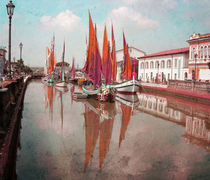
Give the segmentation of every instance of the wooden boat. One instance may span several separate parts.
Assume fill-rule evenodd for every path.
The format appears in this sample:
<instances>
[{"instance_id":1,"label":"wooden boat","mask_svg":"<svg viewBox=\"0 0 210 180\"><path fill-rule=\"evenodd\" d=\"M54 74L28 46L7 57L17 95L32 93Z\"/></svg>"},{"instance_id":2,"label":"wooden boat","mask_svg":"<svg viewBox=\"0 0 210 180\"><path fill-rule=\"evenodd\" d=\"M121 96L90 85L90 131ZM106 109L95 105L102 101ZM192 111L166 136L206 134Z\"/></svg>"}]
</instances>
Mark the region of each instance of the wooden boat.
<instances>
[{"instance_id":1,"label":"wooden boat","mask_svg":"<svg viewBox=\"0 0 210 180\"><path fill-rule=\"evenodd\" d=\"M4 88L0 87L0 92L5 92L9 89L8 88Z\"/></svg>"},{"instance_id":2,"label":"wooden boat","mask_svg":"<svg viewBox=\"0 0 210 180\"><path fill-rule=\"evenodd\" d=\"M118 93L130 94L134 94L139 91L140 85L139 81L138 81L134 79L132 80L124 81L124 82L117 84L108 86L111 88L115 88Z\"/></svg>"},{"instance_id":3,"label":"wooden boat","mask_svg":"<svg viewBox=\"0 0 210 180\"><path fill-rule=\"evenodd\" d=\"M63 87L63 88L67 87L67 83L64 81L59 81L55 83L55 86L59 87Z\"/></svg>"}]
</instances>

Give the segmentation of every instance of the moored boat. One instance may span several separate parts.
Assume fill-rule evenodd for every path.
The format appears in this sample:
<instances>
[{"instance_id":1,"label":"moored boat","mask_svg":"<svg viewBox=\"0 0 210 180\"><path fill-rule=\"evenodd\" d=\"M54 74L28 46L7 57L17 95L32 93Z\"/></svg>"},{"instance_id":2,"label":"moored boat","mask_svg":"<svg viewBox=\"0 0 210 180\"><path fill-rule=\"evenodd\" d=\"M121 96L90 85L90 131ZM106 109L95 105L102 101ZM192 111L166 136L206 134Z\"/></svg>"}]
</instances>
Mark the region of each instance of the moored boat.
<instances>
[{"instance_id":1,"label":"moored boat","mask_svg":"<svg viewBox=\"0 0 210 180\"><path fill-rule=\"evenodd\" d=\"M139 91L140 86L140 82L134 79L132 80L124 81L124 82L117 84L108 86L111 88L115 88L118 93L130 94L134 94Z\"/></svg>"}]
</instances>

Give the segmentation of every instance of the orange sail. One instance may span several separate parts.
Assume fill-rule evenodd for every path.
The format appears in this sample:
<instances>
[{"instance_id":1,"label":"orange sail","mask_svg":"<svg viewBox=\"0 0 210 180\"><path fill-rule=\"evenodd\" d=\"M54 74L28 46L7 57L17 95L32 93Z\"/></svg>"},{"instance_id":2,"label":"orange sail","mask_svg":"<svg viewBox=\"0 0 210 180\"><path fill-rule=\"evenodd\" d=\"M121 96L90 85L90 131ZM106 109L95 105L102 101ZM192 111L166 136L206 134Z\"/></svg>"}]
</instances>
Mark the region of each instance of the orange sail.
<instances>
[{"instance_id":1,"label":"orange sail","mask_svg":"<svg viewBox=\"0 0 210 180\"><path fill-rule=\"evenodd\" d=\"M123 35L123 42L124 58L124 70L121 75L124 79L128 80L132 79L132 61L131 63L130 55L128 51L128 46L126 42L124 32Z\"/></svg>"},{"instance_id":2,"label":"orange sail","mask_svg":"<svg viewBox=\"0 0 210 180\"><path fill-rule=\"evenodd\" d=\"M113 24L112 26L112 50L111 54L112 66L112 81L115 82L116 80L117 68L116 57L115 42L114 35Z\"/></svg>"},{"instance_id":3,"label":"orange sail","mask_svg":"<svg viewBox=\"0 0 210 180\"><path fill-rule=\"evenodd\" d=\"M111 83L112 71L112 66L111 57L109 45L107 34L106 27L105 25L104 32L103 47L102 68L103 75L105 80L105 84L109 84Z\"/></svg>"},{"instance_id":4,"label":"orange sail","mask_svg":"<svg viewBox=\"0 0 210 180\"><path fill-rule=\"evenodd\" d=\"M105 65L107 61L108 57L108 49L109 47L107 34L106 27L106 26L105 24L104 33L103 45L103 49L102 62L103 62L102 65Z\"/></svg>"}]
</instances>

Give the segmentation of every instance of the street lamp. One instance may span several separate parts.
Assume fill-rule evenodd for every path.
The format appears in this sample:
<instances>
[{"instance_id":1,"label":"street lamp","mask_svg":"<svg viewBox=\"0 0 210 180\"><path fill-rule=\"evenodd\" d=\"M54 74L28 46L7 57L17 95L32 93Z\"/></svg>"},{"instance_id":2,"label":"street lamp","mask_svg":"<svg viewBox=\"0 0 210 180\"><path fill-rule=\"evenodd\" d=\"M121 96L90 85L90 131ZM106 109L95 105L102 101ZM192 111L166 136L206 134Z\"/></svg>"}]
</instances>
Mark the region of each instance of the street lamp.
<instances>
[{"instance_id":1,"label":"street lamp","mask_svg":"<svg viewBox=\"0 0 210 180\"><path fill-rule=\"evenodd\" d=\"M9 78L11 78L11 26L12 14L13 16L15 6L12 2L12 0L10 0L10 2L6 5L7 11L7 13L9 17L9 38L8 53L9 68Z\"/></svg>"},{"instance_id":2,"label":"street lamp","mask_svg":"<svg viewBox=\"0 0 210 180\"><path fill-rule=\"evenodd\" d=\"M20 49L20 60L22 60L22 48L23 46L22 41L19 45Z\"/></svg>"}]
</instances>

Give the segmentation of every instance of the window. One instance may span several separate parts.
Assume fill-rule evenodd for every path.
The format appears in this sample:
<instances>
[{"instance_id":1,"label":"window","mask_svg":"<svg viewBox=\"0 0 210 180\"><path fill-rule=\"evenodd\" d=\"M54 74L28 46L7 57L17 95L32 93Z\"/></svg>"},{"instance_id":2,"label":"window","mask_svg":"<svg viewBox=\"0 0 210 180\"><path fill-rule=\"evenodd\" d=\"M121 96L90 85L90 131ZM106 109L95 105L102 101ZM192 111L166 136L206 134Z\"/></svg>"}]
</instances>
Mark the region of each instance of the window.
<instances>
[{"instance_id":1,"label":"window","mask_svg":"<svg viewBox=\"0 0 210 180\"><path fill-rule=\"evenodd\" d=\"M152 60L150 63L150 69L153 69L154 68L154 64Z\"/></svg>"},{"instance_id":2,"label":"window","mask_svg":"<svg viewBox=\"0 0 210 180\"><path fill-rule=\"evenodd\" d=\"M204 49L204 58L207 58L207 46L205 46Z\"/></svg>"},{"instance_id":3,"label":"window","mask_svg":"<svg viewBox=\"0 0 210 180\"><path fill-rule=\"evenodd\" d=\"M144 63L142 61L141 65L141 69L145 68L144 67Z\"/></svg>"},{"instance_id":4,"label":"window","mask_svg":"<svg viewBox=\"0 0 210 180\"><path fill-rule=\"evenodd\" d=\"M177 74L175 72L174 77L175 81L177 78Z\"/></svg>"},{"instance_id":5,"label":"window","mask_svg":"<svg viewBox=\"0 0 210 180\"><path fill-rule=\"evenodd\" d=\"M145 69L148 69L148 62L146 62L145 67Z\"/></svg>"},{"instance_id":6,"label":"window","mask_svg":"<svg viewBox=\"0 0 210 180\"><path fill-rule=\"evenodd\" d=\"M208 58L210 58L210 44L208 47Z\"/></svg>"},{"instance_id":7,"label":"window","mask_svg":"<svg viewBox=\"0 0 210 180\"><path fill-rule=\"evenodd\" d=\"M165 68L165 61L162 60L161 63L161 68Z\"/></svg>"},{"instance_id":8,"label":"window","mask_svg":"<svg viewBox=\"0 0 210 180\"><path fill-rule=\"evenodd\" d=\"M167 68L171 68L171 60L168 60L167 63Z\"/></svg>"},{"instance_id":9,"label":"window","mask_svg":"<svg viewBox=\"0 0 210 180\"><path fill-rule=\"evenodd\" d=\"M200 54L202 60L203 57L203 47L201 47Z\"/></svg>"},{"instance_id":10,"label":"window","mask_svg":"<svg viewBox=\"0 0 210 180\"><path fill-rule=\"evenodd\" d=\"M174 67L177 68L177 59L175 59L174 63Z\"/></svg>"},{"instance_id":11,"label":"window","mask_svg":"<svg viewBox=\"0 0 210 180\"><path fill-rule=\"evenodd\" d=\"M159 61L156 61L155 66L155 68L159 68Z\"/></svg>"}]
</instances>

